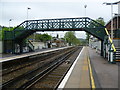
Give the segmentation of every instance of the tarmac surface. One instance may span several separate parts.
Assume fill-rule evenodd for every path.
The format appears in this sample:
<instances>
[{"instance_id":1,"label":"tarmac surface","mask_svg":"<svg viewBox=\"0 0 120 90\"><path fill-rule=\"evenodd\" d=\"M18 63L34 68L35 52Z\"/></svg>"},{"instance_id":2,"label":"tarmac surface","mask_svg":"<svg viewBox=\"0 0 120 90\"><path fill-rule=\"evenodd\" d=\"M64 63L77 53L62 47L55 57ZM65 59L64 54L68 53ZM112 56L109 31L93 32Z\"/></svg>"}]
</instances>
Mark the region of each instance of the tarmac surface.
<instances>
[{"instance_id":1,"label":"tarmac surface","mask_svg":"<svg viewBox=\"0 0 120 90\"><path fill-rule=\"evenodd\" d=\"M107 59L105 59L97 53L96 52L94 49L88 48L90 60L91 61L91 65L94 70L93 69L94 73L93 71L94 75L93 73L96 83L96 84L100 84L96 86L100 87L98 88L118 88L118 79L119 81L118 74L119 71L118 70L118 65L116 64L112 64L107 61Z\"/></svg>"}]
</instances>

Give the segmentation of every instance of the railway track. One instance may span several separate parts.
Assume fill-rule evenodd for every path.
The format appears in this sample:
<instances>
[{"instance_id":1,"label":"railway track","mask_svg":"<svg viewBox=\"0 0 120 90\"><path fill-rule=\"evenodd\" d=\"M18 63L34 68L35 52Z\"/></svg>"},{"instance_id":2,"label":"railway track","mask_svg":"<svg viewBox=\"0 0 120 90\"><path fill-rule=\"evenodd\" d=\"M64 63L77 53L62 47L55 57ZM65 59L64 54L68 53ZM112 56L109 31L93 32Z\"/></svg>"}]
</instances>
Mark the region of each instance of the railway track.
<instances>
[{"instance_id":1,"label":"railway track","mask_svg":"<svg viewBox=\"0 0 120 90\"><path fill-rule=\"evenodd\" d=\"M22 89L20 88L25 89L31 87L32 85L38 81L43 77L47 75L47 74L53 70L66 60L69 56L77 50L76 48L70 48L72 49L68 50L65 52L61 54L56 56L57 57L52 58L52 60L47 63L46 63L42 65L37 68L35 68L35 69L23 74L19 76L4 83L3 82L3 87L2 85L3 89L14 88Z\"/></svg>"},{"instance_id":2,"label":"railway track","mask_svg":"<svg viewBox=\"0 0 120 90\"><path fill-rule=\"evenodd\" d=\"M25 61L26 58L22 60L20 60L20 62L18 62L18 64L15 63L15 65L13 66L12 65L7 65L11 63L6 64L5 65L3 64L3 70L2 70L2 75L5 75L15 71L25 68L26 67L36 63L39 61L45 60L45 59L50 58L51 56L56 55L62 52L64 52L64 50L52 51L51 53L44 53L36 56L34 56L27 58L27 60ZM34 59L36 59L35 61ZM17 65L17 67L15 65ZM28 59L29 59L29 62ZM39 58L39 57L41 57ZM22 66L21 66L22 65ZM7 67L6 67L7 66ZM10 66L10 67L9 67ZM8 67L9 67L9 68ZM6 69L7 68L7 69Z\"/></svg>"},{"instance_id":3,"label":"railway track","mask_svg":"<svg viewBox=\"0 0 120 90\"><path fill-rule=\"evenodd\" d=\"M23 60L18 60L19 62L12 64L9 63L7 64L4 65L3 63L3 67L2 76L3 80L2 80L4 84L7 80L8 81L14 77L14 78L19 76L30 70L31 70L47 62L51 60L49 59L54 56L56 56L64 52L64 50L56 50L58 51L54 51L50 53L46 53L41 55L35 56L37 57L33 56L25 60L25 63L23 58ZM11 67L6 69L5 66L7 66L9 64L11 65ZM65 49L66 51L68 50L66 49ZM22 63L23 61L23 65Z\"/></svg>"},{"instance_id":4,"label":"railway track","mask_svg":"<svg viewBox=\"0 0 120 90\"><path fill-rule=\"evenodd\" d=\"M44 89L55 89L56 90L62 80L68 71L71 66L78 55L81 49L80 47L77 51L76 49L74 53L74 51L70 53L72 54L71 55L67 57L65 61L54 69L54 70L50 72L45 75L43 76L45 77L40 78L36 83L35 81L32 85L31 83L31 86L26 88L27 90L31 89L30 90L34 89L33 90L37 88Z\"/></svg>"}]
</instances>

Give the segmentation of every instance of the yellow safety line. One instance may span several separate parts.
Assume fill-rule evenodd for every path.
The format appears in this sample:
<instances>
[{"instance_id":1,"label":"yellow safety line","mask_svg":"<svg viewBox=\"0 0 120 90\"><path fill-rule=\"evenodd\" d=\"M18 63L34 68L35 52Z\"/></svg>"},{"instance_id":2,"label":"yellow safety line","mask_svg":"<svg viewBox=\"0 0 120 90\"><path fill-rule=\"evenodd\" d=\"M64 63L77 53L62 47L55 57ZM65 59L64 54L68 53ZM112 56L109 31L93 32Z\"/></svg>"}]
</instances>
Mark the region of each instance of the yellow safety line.
<instances>
[{"instance_id":1,"label":"yellow safety line","mask_svg":"<svg viewBox=\"0 0 120 90\"><path fill-rule=\"evenodd\" d=\"M88 62L90 74L91 82L92 90L94 90L96 88L93 76L92 71L92 70L91 66L90 61L88 56Z\"/></svg>"}]
</instances>

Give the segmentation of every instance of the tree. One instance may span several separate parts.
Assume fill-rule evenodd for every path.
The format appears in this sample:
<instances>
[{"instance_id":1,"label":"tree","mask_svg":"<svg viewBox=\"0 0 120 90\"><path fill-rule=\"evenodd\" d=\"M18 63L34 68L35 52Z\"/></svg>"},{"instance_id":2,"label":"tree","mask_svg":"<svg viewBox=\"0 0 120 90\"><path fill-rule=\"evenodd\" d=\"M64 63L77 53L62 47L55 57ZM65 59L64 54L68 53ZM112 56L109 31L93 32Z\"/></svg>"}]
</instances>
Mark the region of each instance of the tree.
<instances>
[{"instance_id":1,"label":"tree","mask_svg":"<svg viewBox=\"0 0 120 90\"><path fill-rule=\"evenodd\" d=\"M90 34L86 32L86 39L88 44L89 44L89 40L91 35Z\"/></svg>"},{"instance_id":2,"label":"tree","mask_svg":"<svg viewBox=\"0 0 120 90\"><path fill-rule=\"evenodd\" d=\"M6 31L10 31L14 30L15 27L12 27L8 28L10 27L0 26L0 40L4 39L4 32Z\"/></svg>"},{"instance_id":3,"label":"tree","mask_svg":"<svg viewBox=\"0 0 120 90\"><path fill-rule=\"evenodd\" d=\"M30 39L34 39L34 37L36 41L39 41L44 42L48 41L52 39L52 36L47 34L35 34L35 38L34 36L33 33L32 35L27 38Z\"/></svg>"},{"instance_id":4,"label":"tree","mask_svg":"<svg viewBox=\"0 0 120 90\"><path fill-rule=\"evenodd\" d=\"M35 36L35 40L44 42L48 41L52 39L52 36L51 36L47 34L36 34Z\"/></svg>"},{"instance_id":5,"label":"tree","mask_svg":"<svg viewBox=\"0 0 120 90\"><path fill-rule=\"evenodd\" d=\"M51 36L47 34L40 34L39 36L38 34L38 38L37 36L38 40L39 40L43 42L44 42L48 41L52 39L52 36Z\"/></svg>"},{"instance_id":6,"label":"tree","mask_svg":"<svg viewBox=\"0 0 120 90\"><path fill-rule=\"evenodd\" d=\"M2 34L2 30L0 30L0 42L2 39L3 35Z\"/></svg>"},{"instance_id":7,"label":"tree","mask_svg":"<svg viewBox=\"0 0 120 90\"><path fill-rule=\"evenodd\" d=\"M66 32L64 37L67 42L67 44L68 42L70 46L73 45L80 45L80 40L77 39L75 35L75 32Z\"/></svg>"},{"instance_id":8,"label":"tree","mask_svg":"<svg viewBox=\"0 0 120 90\"><path fill-rule=\"evenodd\" d=\"M103 25L105 25L105 23L104 18L100 17L97 19L96 20L97 22Z\"/></svg>"}]
</instances>

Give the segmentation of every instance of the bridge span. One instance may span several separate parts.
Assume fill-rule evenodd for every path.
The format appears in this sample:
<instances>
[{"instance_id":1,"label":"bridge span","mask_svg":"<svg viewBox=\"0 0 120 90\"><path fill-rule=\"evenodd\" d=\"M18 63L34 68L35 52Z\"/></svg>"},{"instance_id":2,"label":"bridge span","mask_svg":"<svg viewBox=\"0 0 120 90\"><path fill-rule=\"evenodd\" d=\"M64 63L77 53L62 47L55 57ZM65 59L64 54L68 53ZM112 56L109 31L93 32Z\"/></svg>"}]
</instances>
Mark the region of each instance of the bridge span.
<instances>
[{"instance_id":1,"label":"bridge span","mask_svg":"<svg viewBox=\"0 0 120 90\"><path fill-rule=\"evenodd\" d=\"M26 43L28 44L24 44L27 42L23 41L30 35L37 31L45 32L46 31L84 31L92 35L100 40L101 40L101 56L102 56L106 57L106 56L109 51L108 57L111 57L107 59L112 62L115 61L115 57L114 55L116 50L113 43L107 30L104 26L92 19L87 17L82 17L80 18L68 18L54 19L50 19L34 20L28 20L23 22L15 28L14 29L13 31L5 31L4 34L4 44L5 46L4 51L6 51L7 47L7 43L10 42L11 42L11 45L8 47L12 48L12 53L17 53L16 50L17 46L19 46L19 53L23 53L23 47L24 45L28 45L26 46L29 47L30 51L34 51L34 46L29 42ZM110 50L108 50L109 47ZM107 45L107 48L106 47Z\"/></svg>"}]
</instances>

